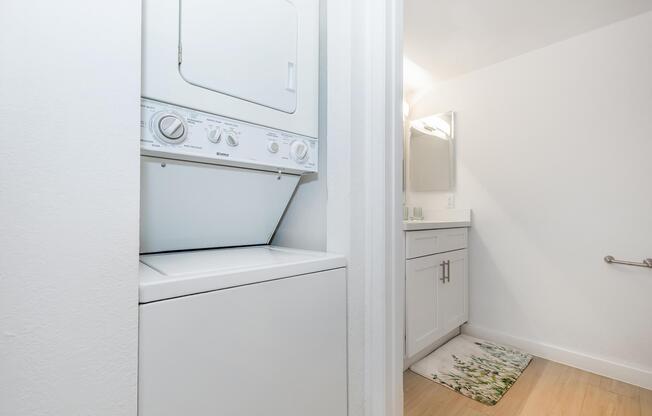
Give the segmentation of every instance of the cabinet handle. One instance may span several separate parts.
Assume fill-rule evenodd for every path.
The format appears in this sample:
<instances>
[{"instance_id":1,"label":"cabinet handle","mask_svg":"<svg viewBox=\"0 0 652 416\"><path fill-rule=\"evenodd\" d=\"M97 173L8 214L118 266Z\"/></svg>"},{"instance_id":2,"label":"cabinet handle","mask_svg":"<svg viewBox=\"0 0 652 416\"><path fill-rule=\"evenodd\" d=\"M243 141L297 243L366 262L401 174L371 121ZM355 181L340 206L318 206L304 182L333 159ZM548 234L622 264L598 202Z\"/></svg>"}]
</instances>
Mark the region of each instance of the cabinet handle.
<instances>
[{"instance_id":1,"label":"cabinet handle","mask_svg":"<svg viewBox=\"0 0 652 416\"><path fill-rule=\"evenodd\" d=\"M442 276L440 279L445 285L446 281L446 261L443 261L440 265L442 268Z\"/></svg>"},{"instance_id":2,"label":"cabinet handle","mask_svg":"<svg viewBox=\"0 0 652 416\"><path fill-rule=\"evenodd\" d=\"M446 264L445 277L449 283L450 281L450 260L445 261Z\"/></svg>"}]
</instances>

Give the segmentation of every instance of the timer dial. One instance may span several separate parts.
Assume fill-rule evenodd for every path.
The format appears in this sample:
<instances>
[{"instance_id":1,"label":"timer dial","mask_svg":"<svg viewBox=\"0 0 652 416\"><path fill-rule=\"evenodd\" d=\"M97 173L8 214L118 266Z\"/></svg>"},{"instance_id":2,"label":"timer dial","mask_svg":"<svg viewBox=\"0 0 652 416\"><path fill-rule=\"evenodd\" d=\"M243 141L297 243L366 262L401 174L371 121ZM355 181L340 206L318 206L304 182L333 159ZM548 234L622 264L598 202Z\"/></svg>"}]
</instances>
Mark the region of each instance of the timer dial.
<instances>
[{"instance_id":1,"label":"timer dial","mask_svg":"<svg viewBox=\"0 0 652 416\"><path fill-rule=\"evenodd\" d=\"M171 113L163 113L154 119L154 124L152 129L158 139L166 143L174 144L178 144L184 141L187 137L187 126L184 119L179 115Z\"/></svg>"}]
</instances>

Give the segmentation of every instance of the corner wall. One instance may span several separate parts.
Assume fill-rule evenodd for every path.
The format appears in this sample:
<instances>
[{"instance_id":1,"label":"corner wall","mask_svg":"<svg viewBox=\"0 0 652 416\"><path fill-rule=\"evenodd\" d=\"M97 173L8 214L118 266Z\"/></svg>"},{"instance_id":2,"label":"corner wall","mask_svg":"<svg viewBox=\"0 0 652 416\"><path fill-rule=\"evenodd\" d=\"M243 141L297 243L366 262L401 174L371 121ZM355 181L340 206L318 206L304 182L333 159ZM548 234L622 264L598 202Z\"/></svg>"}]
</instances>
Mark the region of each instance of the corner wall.
<instances>
[{"instance_id":1,"label":"corner wall","mask_svg":"<svg viewBox=\"0 0 652 416\"><path fill-rule=\"evenodd\" d=\"M62 415L135 416L137 398L138 260L140 40L140 1L124 0L105 2L68 1L62 2L3 0L0 4L0 204L0 415L15 416Z\"/></svg>"},{"instance_id":2,"label":"corner wall","mask_svg":"<svg viewBox=\"0 0 652 416\"><path fill-rule=\"evenodd\" d=\"M318 142L319 158L318 163L319 169L318 173L303 176L275 232L271 244L287 247L320 251L325 251L327 244L327 204L328 200L327 183L327 147L328 133L327 129L328 109L328 57L327 50L329 41L327 28L328 22L328 11L326 1L320 1L320 63L319 86L319 121ZM332 96L330 100L335 101L340 97Z\"/></svg>"},{"instance_id":3,"label":"corner wall","mask_svg":"<svg viewBox=\"0 0 652 416\"><path fill-rule=\"evenodd\" d=\"M652 256L652 195L650 191L652 143L652 13L647 13L500 63L441 84L415 106L415 117L454 109L457 113L458 173L457 206L474 209L470 241L471 294L470 331L516 344L535 353L652 389L652 301L652 270L605 264L602 259L606 255L635 261ZM442 194L418 195L422 204L444 209Z\"/></svg>"}]
</instances>

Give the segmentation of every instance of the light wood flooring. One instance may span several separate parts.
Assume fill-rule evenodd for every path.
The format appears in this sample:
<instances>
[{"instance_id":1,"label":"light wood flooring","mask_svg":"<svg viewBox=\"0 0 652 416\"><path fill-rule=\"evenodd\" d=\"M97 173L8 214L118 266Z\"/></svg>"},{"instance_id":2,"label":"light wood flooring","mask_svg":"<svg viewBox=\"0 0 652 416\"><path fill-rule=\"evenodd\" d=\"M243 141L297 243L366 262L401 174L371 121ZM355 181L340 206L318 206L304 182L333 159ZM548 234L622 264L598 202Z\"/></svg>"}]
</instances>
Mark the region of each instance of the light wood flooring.
<instances>
[{"instance_id":1,"label":"light wood flooring","mask_svg":"<svg viewBox=\"0 0 652 416\"><path fill-rule=\"evenodd\" d=\"M638 387L539 358L534 358L526 370L512 387L495 406L486 406L407 370L404 375L404 396L405 416L583 416L652 416L652 391Z\"/></svg>"}]
</instances>

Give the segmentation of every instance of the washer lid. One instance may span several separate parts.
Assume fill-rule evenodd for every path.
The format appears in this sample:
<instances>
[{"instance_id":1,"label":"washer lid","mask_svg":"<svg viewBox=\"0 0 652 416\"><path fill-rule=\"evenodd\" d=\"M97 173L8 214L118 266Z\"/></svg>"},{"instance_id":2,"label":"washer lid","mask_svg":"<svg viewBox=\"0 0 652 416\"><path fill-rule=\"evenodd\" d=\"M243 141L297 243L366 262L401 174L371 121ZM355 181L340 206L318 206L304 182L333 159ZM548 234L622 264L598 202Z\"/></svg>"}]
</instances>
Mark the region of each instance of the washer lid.
<instances>
[{"instance_id":1,"label":"washer lid","mask_svg":"<svg viewBox=\"0 0 652 416\"><path fill-rule=\"evenodd\" d=\"M140 303L145 303L182 296L195 294L238 286L344 267L346 263L344 256L321 252L292 249L270 246L257 246L254 247L230 248L144 255L140 257L141 264L140 273Z\"/></svg>"},{"instance_id":2,"label":"washer lid","mask_svg":"<svg viewBox=\"0 0 652 416\"><path fill-rule=\"evenodd\" d=\"M298 16L296 8L289 0L180 0L180 26L179 69L183 78L191 84L288 113L295 113L297 105L297 70Z\"/></svg>"},{"instance_id":3,"label":"washer lid","mask_svg":"<svg viewBox=\"0 0 652 416\"><path fill-rule=\"evenodd\" d=\"M208 248L260 245L269 243L300 179L299 175L282 175L272 172L201 163L141 156L141 185L140 252L145 253Z\"/></svg>"}]
</instances>

